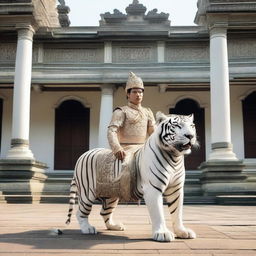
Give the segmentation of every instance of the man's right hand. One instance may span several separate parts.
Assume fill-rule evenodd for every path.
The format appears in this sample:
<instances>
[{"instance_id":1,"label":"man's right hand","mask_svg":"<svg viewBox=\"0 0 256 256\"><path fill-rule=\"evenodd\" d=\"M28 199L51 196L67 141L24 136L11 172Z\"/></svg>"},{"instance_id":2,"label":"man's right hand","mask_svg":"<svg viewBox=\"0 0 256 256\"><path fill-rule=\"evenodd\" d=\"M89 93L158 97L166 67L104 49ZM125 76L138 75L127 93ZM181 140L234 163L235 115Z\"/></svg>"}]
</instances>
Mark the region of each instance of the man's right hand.
<instances>
[{"instance_id":1,"label":"man's right hand","mask_svg":"<svg viewBox=\"0 0 256 256\"><path fill-rule=\"evenodd\" d=\"M115 154L116 158L122 161L124 160L126 155L125 151L121 150L119 151Z\"/></svg>"}]
</instances>

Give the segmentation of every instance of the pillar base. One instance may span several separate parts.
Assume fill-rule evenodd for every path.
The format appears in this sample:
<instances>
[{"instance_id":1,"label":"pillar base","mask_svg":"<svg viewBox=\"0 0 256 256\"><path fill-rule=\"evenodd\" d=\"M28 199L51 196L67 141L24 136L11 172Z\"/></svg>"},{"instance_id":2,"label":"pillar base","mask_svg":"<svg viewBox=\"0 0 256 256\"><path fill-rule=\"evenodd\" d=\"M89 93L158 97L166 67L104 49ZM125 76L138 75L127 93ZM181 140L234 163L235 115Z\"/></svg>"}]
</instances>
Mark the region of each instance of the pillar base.
<instances>
[{"instance_id":1,"label":"pillar base","mask_svg":"<svg viewBox=\"0 0 256 256\"><path fill-rule=\"evenodd\" d=\"M233 151L233 147L231 143L223 142L219 142L221 143L213 143L212 146L212 150L210 154L209 153L209 157L208 161L219 161L217 160L224 161L238 161L238 160L235 153Z\"/></svg>"},{"instance_id":2,"label":"pillar base","mask_svg":"<svg viewBox=\"0 0 256 256\"><path fill-rule=\"evenodd\" d=\"M232 195L243 194L248 193L247 175L243 171L245 167L244 163L238 160L234 161L226 161L228 160L220 161L221 160L216 161L212 161L203 162L198 168L202 170L201 178L200 179L201 181L203 194L207 196Z\"/></svg>"},{"instance_id":3,"label":"pillar base","mask_svg":"<svg viewBox=\"0 0 256 256\"><path fill-rule=\"evenodd\" d=\"M37 200L42 193L44 188L44 183L47 177L45 171L48 167L43 163L34 160L28 159L0 159L0 189L1 197L7 202L11 202L20 203L18 202L27 203L32 203L39 200Z\"/></svg>"},{"instance_id":4,"label":"pillar base","mask_svg":"<svg viewBox=\"0 0 256 256\"><path fill-rule=\"evenodd\" d=\"M11 148L8 152L6 158L9 159L27 159L34 160L34 156L32 152L29 148L29 144L27 140L19 139L12 139L11 142Z\"/></svg>"}]
</instances>

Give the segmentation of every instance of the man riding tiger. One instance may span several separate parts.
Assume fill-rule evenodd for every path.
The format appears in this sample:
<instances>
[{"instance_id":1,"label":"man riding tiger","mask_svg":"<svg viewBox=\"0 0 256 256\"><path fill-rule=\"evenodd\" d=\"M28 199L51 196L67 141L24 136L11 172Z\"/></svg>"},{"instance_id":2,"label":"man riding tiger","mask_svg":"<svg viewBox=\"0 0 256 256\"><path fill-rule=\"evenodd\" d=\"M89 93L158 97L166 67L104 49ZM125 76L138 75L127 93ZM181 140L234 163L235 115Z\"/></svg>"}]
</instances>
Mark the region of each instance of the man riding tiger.
<instances>
[{"instance_id":1,"label":"man riding tiger","mask_svg":"<svg viewBox=\"0 0 256 256\"><path fill-rule=\"evenodd\" d=\"M175 237L191 239L197 236L190 228L184 227L182 217L184 186L185 178L184 155L189 154L192 148L198 145L193 115L165 115L159 111L156 115L156 124L151 110L141 107L144 88L142 80L130 72L126 87L128 106L118 107L114 112L108 130L108 137L111 149L96 148L88 151L81 155L76 164L70 190L70 204L66 224L70 223L77 195L78 203L78 210L76 216L83 234L97 234L95 227L90 224L88 218L96 198L102 201L102 208L100 213L108 230L124 230L124 226L120 223L114 223L113 214L119 200L137 200L143 197L147 206L152 224L152 238L157 241L173 241ZM172 217L173 233L166 225L164 216L163 199L167 202L169 211Z\"/></svg>"}]
</instances>

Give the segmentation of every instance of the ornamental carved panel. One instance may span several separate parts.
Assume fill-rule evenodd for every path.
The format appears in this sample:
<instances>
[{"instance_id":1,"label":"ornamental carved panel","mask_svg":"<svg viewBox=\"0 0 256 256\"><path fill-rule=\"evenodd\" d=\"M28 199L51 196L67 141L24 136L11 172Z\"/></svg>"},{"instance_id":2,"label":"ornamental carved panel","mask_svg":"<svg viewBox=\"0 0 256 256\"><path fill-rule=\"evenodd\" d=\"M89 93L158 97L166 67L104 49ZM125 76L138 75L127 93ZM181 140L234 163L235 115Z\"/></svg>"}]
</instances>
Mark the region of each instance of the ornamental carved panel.
<instances>
[{"instance_id":1,"label":"ornamental carved panel","mask_svg":"<svg viewBox=\"0 0 256 256\"><path fill-rule=\"evenodd\" d=\"M165 54L166 58L166 62L186 61L190 62L193 61L209 61L209 46L205 44L193 45L185 45L181 44L177 45L173 45L166 45L166 50Z\"/></svg>"},{"instance_id":2,"label":"ornamental carved panel","mask_svg":"<svg viewBox=\"0 0 256 256\"><path fill-rule=\"evenodd\" d=\"M113 62L116 63L130 63L139 62L137 63L144 62L152 62L156 61L156 53L155 48L154 48L150 46L114 46L113 49Z\"/></svg>"},{"instance_id":3,"label":"ornamental carved panel","mask_svg":"<svg viewBox=\"0 0 256 256\"><path fill-rule=\"evenodd\" d=\"M228 52L229 58L233 59L240 58L255 58L256 56L256 40L254 39L249 39L243 38L245 39L234 39L228 40Z\"/></svg>"},{"instance_id":4,"label":"ornamental carved panel","mask_svg":"<svg viewBox=\"0 0 256 256\"><path fill-rule=\"evenodd\" d=\"M16 43L0 43L0 62L15 62L16 54Z\"/></svg>"},{"instance_id":5,"label":"ornamental carved panel","mask_svg":"<svg viewBox=\"0 0 256 256\"><path fill-rule=\"evenodd\" d=\"M65 63L69 62L74 63L98 63L103 62L104 58L104 55L103 48L82 48L78 49L64 48L47 48L49 49L44 49L44 55L43 60L44 58L44 63Z\"/></svg>"}]
</instances>

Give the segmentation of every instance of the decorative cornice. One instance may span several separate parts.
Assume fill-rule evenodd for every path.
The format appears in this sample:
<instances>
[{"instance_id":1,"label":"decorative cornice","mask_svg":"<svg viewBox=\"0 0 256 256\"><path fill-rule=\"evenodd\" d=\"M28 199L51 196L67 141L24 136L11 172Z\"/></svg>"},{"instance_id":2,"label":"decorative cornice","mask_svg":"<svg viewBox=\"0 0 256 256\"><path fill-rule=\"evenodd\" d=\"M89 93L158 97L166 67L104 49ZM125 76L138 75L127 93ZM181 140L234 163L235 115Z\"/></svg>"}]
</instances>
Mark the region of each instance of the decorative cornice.
<instances>
[{"instance_id":1,"label":"decorative cornice","mask_svg":"<svg viewBox=\"0 0 256 256\"><path fill-rule=\"evenodd\" d=\"M246 26L243 21L245 19L247 24L249 23L255 26L256 10L256 2L253 0L198 0L197 4L198 10L195 19L195 23L199 25L204 25L208 27L212 24L213 20L217 21L222 20L224 16L228 22L229 28L239 28ZM233 21L236 25L235 27L232 24ZM248 22L248 17L250 17L250 22Z\"/></svg>"}]
</instances>

